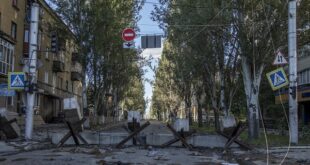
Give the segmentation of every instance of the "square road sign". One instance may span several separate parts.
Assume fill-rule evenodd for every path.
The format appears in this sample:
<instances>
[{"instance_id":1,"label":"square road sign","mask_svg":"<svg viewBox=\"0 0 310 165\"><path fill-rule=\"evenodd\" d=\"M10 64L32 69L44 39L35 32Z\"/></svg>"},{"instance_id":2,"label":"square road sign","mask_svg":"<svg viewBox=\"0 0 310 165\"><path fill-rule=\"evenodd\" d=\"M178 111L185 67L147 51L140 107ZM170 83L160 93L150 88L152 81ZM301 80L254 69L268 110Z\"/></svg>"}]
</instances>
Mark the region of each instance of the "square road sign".
<instances>
[{"instance_id":1,"label":"square road sign","mask_svg":"<svg viewBox=\"0 0 310 165\"><path fill-rule=\"evenodd\" d=\"M25 73L23 72L9 72L8 77L8 89L19 90L20 90L24 89L25 85Z\"/></svg>"},{"instance_id":2,"label":"square road sign","mask_svg":"<svg viewBox=\"0 0 310 165\"><path fill-rule=\"evenodd\" d=\"M271 86L274 91L279 89L283 87L288 85L289 83L288 78L287 80L286 74L283 68L282 67L278 69L277 69L266 74L269 82Z\"/></svg>"}]
</instances>

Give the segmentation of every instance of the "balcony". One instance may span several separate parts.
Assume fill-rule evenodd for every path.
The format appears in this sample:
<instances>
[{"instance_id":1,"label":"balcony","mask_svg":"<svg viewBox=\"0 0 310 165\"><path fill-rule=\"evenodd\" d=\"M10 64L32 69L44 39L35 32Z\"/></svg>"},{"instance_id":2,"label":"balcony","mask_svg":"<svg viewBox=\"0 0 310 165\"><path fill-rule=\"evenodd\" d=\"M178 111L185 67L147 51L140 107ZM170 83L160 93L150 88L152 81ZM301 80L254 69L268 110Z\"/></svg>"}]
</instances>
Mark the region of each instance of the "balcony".
<instances>
[{"instance_id":1,"label":"balcony","mask_svg":"<svg viewBox=\"0 0 310 165\"><path fill-rule=\"evenodd\" d=\"M82 74L77 72L71 72L71 81L82 81Z\"/></svg>"},{"instance_id":2,"label":"balcony","mask_svg":"<svg viewBox=\"0 0 310 165\"><path fill-rule=\"evenodd\" d=\"M71 61L74 62L79 62L79 58L78 53L74 52L73 54L72 52L72 56L71 59L72 57Z\"/></svg>"},{"instance_id":3,"label":"balcony","mask_svg":"<svg viewBox=\"0 0 310 165\"><path fill-rule=\"evenodd\" d=\"M55 72L64 72L65 70L65 62L64 64L65 58L63 57L65 57L63 52L61 52L57 55L53 56L53 69L51 69Z\"/></svg>"},{"instance_id":4,"label":"balcony","mask_svg":"<svg viewBox=\"0 0 310 165\"><path fill-rule=\"evenodd\" d=\"M56 60L54 60L53 63L53 72L64 72L65 71L65 67L64 62Z\"/></svg>"},{"instance_id":5,"label":"balcony","mask_svg":"<svg viewBox=\"0 0 310 165\"><path fill-rule=\"evenodd\" d=\"M72 62L71 69L71 80L74 81L82 81L82 75L83 77L82 70L82 65L80 63L76 62Z\"/></svg>"}]
</instances>

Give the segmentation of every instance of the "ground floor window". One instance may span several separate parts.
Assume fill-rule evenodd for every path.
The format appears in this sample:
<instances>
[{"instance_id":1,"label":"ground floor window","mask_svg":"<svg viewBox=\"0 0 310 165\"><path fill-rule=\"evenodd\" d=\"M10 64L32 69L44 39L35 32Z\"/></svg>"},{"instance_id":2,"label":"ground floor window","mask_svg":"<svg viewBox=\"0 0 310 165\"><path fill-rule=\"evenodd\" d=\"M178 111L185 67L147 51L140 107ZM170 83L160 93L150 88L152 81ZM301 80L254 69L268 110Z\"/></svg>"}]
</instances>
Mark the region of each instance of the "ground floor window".
<instances>
[{"instance_id":1,"label":"ground floor window","mask_svg":"<svg viewBox=\"0 0 310 165\"><path fill-rule=\"evenodd\" d=\"M7 73L13 71L14 51L14 45L5 40L0 38L0 74L5 75L9 74Z\"/></svg>"},{"instance_id":2,"label":"ground floor window","mask_svg":"<svg viewBox=\"0 0 310 165\"><path fill-rule=\"evenodd\" d=\"M7 96L7 105L9 106L13 106L14 104L14 100L13 96L9 96L8 98Z\"/></svg>"}]
</instances>

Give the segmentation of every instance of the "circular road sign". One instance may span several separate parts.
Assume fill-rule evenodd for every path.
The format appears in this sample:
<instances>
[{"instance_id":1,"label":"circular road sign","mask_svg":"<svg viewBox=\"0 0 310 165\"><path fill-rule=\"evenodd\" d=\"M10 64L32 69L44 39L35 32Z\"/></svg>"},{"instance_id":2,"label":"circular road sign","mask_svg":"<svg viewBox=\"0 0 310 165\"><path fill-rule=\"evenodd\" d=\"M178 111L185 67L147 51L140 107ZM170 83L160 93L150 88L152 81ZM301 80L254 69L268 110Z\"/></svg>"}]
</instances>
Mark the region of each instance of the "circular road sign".
<instances>
[{"instance_id":1,"label":"circular road sign","mask_svg":"<svg viewBox=\"0 0 310 165\"><path fill-rule=\"evenodd\" d=\"M123 40L128 41L128 42L134 40L136 36L136 35L135 31L131 28L127 28L123 30L122 35Z\"/></svg>"}]
</instances>

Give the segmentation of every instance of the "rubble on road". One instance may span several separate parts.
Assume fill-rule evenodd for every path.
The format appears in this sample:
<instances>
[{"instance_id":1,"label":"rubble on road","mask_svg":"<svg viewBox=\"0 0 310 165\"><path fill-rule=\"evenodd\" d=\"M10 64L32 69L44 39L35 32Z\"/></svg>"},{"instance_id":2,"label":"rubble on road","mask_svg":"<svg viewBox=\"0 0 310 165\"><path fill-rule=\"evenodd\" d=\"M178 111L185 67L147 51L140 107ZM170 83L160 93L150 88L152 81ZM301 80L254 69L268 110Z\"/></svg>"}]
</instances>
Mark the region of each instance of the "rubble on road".
<instances>
[{"instance_id":1,"label":"rubble on road","mask_svg":"<svg viewBox=\"0 0 310 165\"><path fill-rule=\"evenodd\" d=\"M52 124L40 126L36 128L34 134L33 141L26 141L21 138L16 139L5 142L0 142L0 164L8 165L13 164L69 164L88 164L93 165L102 164L106 165L123 164L158 164L162 165L175 164L183 165L216 164L226 165L247 164L266 164L266 149L257 149L250 151L242 150L239 148L231 148L224 154L222 148L215 148L197 147L190 151L184 148L178 147L173 147L159 148L155 145L151 145L145 148L140 146L133 147L129 145L122 149L117 149L111 145L105 145L101 143L93 145L80 145L77 147L66 145L60 148L55 148L55 145L51 144L51 134L69 131L64 124ZM285 162L287 164L310 164L308 156L310 153L310 148L307 146L293 146ZM270 148L269 163L271 165L280 163L287 151L287 147L279 147L277 148ZM143 135L150 135L159 134L162 132L169 133L168 128L163 124L155 122L143 131ZM97 138L104 139L103 134L96 133L88 135L93 138ZM121 130L121 125L113 127L111 134ZM212 136L203 135L196 140L203 141L207 136L210 142ZM115 140L111 135L109 138ZM105 134L110 133L107 130Z\"/></svg>"}]
</instances>

